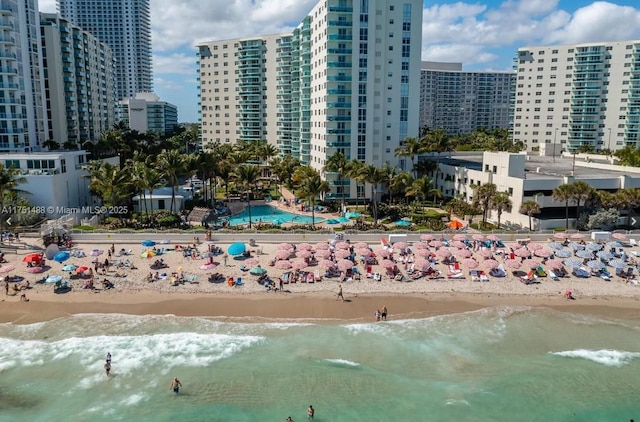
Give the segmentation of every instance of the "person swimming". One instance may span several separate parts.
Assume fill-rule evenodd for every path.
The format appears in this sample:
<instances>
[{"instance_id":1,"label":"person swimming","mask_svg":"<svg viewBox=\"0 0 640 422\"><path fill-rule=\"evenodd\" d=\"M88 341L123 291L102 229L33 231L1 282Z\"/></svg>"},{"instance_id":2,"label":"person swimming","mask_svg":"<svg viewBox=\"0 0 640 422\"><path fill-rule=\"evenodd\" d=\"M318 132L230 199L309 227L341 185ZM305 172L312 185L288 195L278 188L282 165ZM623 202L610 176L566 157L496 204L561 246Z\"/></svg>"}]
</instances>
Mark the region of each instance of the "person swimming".
<instances>
[{"instance_id":1,"label":"person swimming","mask_svg":"<svg viewBox=\"0 0 640 422\"><path fill-rule=\"evenodd\" d=\"M178 394L180 389L182 386L181 382L176 378L178 377L174 377L171 383L171 384L170 388L172 389L174 393Z\"/></svg>"}]
</instances>

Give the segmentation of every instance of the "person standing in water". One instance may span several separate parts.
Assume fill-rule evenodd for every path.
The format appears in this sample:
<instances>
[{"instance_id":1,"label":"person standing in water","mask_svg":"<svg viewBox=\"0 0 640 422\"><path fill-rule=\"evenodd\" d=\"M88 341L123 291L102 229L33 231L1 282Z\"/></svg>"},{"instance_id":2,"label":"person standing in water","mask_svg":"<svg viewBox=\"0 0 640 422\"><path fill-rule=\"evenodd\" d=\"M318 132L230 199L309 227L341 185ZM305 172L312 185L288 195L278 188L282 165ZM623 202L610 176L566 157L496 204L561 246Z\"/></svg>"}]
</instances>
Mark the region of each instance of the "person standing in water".
<instances>
[{"instance_id":1,"label":"person standing in water","mask_svg":"<svg viewBox=\"0 0 640 422\"><path fill-rule=\"evenodd\" d=\"M385 321L387 320L387 316L388 312L386 305L383 305L381 312L381 318L384 322Z\"/></svg>"},{"instance_id":2,"label":"person standing in water","mask_svg":"<svg viewBox=\"0 0 640 422\"><path fill-rule=\"evenodd\" d=\"M109 378L111 369L111 365L110 361L106 361L105 365L104 366L107 378L108 376Z\"/></svg>"},{"instance_id":3,"label":"person standing in water","mask_svg":"<svg viewBox=\"0 0 640 422\"><path fill-rule=\"evenodd\" d=\"M108 352L106 356L106 362L110 364L111 364L112 357L111 356L110 352Z\"/></svg>"},{"instance_id":4,"label":"person standing in water","mask_svg":"<svg viewBox=\"0 0 640 422\"><path fill-rule=\"evenodd\" d=\"M174 393L178 394L180 389L182 386L181 382L176 378L178 377L174 377L171 383L171 389L172 389Z\"/></svg>"},{"instance_id":5,"label":"person standing in water","mask_svg":"<svg viewBox=\"0 0 640 422\"><path fill-rule=\"evenodd\" d=\"M314 420L315 410L312 405L309 405L307 412L308 420Z\"/></svg>"}]
</instances>

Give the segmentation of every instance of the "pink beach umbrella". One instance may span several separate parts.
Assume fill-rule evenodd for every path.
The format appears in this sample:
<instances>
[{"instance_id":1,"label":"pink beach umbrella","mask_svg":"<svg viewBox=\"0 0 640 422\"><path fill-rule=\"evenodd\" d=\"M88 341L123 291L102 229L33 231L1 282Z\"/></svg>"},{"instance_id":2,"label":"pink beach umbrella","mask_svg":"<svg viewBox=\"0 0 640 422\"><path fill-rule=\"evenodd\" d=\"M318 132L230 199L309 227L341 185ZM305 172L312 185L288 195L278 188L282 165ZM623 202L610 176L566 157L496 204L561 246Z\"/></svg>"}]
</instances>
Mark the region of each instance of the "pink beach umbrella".
<instances>
[{"instance_id":1,"label":"pink beach umbrella","mask_svg":"<svg viewBox=\"0 0 640 422\"><path fill-rule=\"evenodd\" d=\"M391 268L395 267L396 263L392 261L387 259L385 259L381 261L380 264L383 268Z\"/></svg>"},{"instance_id":2,"label":"pink beach umbrella","mask_svg":"<svg viewBox=\"0 0 640 422\"><path fill-rule=\"evenodd\" d=\"M427 243L423 242L417 242L413 244L414 249L428 249L429 247L429 245Z\"/></svg>"},{"instance_id":3,"label":"pink beach umbrella","mask_svg":"<svg viewBox=\"0 0 640 422\"><path fill-rule=\"evenodd\" d=\"M290 250L280 250L276 252L276 258L280 260L284 260L288 259L291 254Z\"/></svg>"},{"instance_id":4,"label":"pink beach umbrella","mask_svg":"<svg viewBox=\"0 0 640 422\"><path fill-rule=\"evenodd\" d=\"M467 239L466 235L464 234L456 234L453 236L453 240L458 241L463 241Z\"/></svg>"},{"instance_id":5,"label":"pink beach umbrella","mask_svg":"<svg viewBox=\"0 0 640 422\"><path fill-rule=\"evenodd\" d=\"M403 242L401 241L393 244L392 246L394 249L403 250L408 248L409 246L407 242Z\"/></svg>"},{"instance_id":6,"label":"pink beach umbrella","mask_svg":"<svg viewBox=\"0 0 640 422\"><path fill-rule=\"evenodd\" d=\"M326 250L330 249L330 247L329 243L325 242L319 242L315 244L315 249L318 250Z\"/></svg>"},{"instance_id":7,"label":"pink beach umbrella","mask_svg":"<svg viewBox=\"0 0 640 422\"><path fill-rule=\"evenodd\" d=\"M556 232L558 233L554 233L553 237L556 239L558 239L563 240L568 238L569 236L567 233L563 232Z\"/></svg>"},{"instance_id":8,"label":"pink beach umbrella","mask_svg":"<svg viewBox=\"0 0 640 422\"><path fill-rule=\"evenodd\" d=\"M457 251L456 251L454 255L458 258L462 258L462 259L466 258L470 258L472 256L472 252L469 250L465 249L461 249Z\"/></svg>"},{"instance_id":9,"label":"pink beach umbrella","mask_svg":"<svg viewBox=\"0 0 640 422\"><path fill-rule=\"evenodd\" d=\"M452 255L450 251L447 249L446 249L442 248L444 249L439 249L436 253L437 256L445 258L450 256Z\"/></svg>"},{"instance_id":10,"label":"pink beach umbrella","mask_svg":"<svg viewBox=\"0 0 640 422\"><path fill-rule=\"evenodd\" d=\"M26 271L27 271L27 273L35 274L40 273L44 271L44 268L40 266L35 266L37 267L28 267Z\"/></svg>"},{"instance_id":11,"label":"pink beach umbrella","mask_svg":"<svg viewBox=\"0 0 640 422\"><path fill-rule=\"evenodd\" d=\"M427 260L423 259L419 259L415 261L415 268L421 271L424 271L431 267L431 262Z\"/></svg>"},{"instance_id":12,"label":"pink beach umbrella","mask_svg":"<svg viewBox=\"0 0 640 422\"><path fill-rule=\"evenodd\" d=\"M483 258L487 259L493 256L493 252L491 250L487 249L481 249L476 252L476 256L477 255Z\"/></svg>"},{"instance_id":13,"label":"pink beach umbrella","mask_svg":"<svg viewBox=\"0 0 640 422\"><path fill-rule=\"evenodd\" d=\"M337 264L338 269L342 271L346 271L353 268L354 267L354 263L352 261L345 259L338 261Z\"/></svg>"},{"instance_id":14,"label":"pink beach umbrella","mask_svg":"<svg viewBox=\"0 0 640 422\"><path fill-rule=\"evenodd\" d=\"M525 248L522 248L515 250L514 253L516 256L525 258L530 256L532 252Z\"/></svg>"},{"instance_id":15,"label":"pink beach umbrella","mask_svg":"<svg viewBox=\"0 0 640 422\"><path fill-rule=\"evenodd\" d=\"M513 259L515 260L508 259L510 260L505 260L505 265L510 268L513 269L519 269L521 266L522 265L520 260L518 259Z\"/></svg>"},{"instance_id":16,"label":"pink beach umbrella","mask_svg":"<svg viewBox=\"0 0 640 422\"><path fill-rule=\"evenodd\" d=\"M514 251L521 248L522 247L519 243L515 242L510 242L506 244L507 247L514 250Z\"/></svg>"},{"instance_id":17,"label":"pink beach umbrella","mask_svg":"<svg viewBox=\"0 0 640 422\"><path fill-rule=\"evenodd\" d=\"M201 271L202 270L210 270L216 267L216 265L211 263L207 263L200 266Z\"/></svg>"},{"instance_id":18,"label":"pink beach umbrella","mask_svg":"<svg viewBox=\"0 0 640 422\"><path fill-rule=\"evenodd\" d=\"M281 244L277 245L277 250L284 250L289 251L293 249L293 245L289 243L279 243Z\"/></svg>"},{"instance_id":19,"label":"pink beach umbrella","mask_svg":"<svg viewBox=\"0 0 640 422\"><path fill-rule=\"evenodd\" d=\"M363 242L357 242L356 244L355 242L354 248L359 249L365 248L368 249L369 247L369 245L367 243Z\"/></svg>"},{"instance_id":20,"label":"pink beach umbrella","mask_svg":"<svg viewBox=\"0 0 640 422\"><path fill-rule=\"evenodd\" d=\"M315 252L315 256L319 258L329 258L331 255L331 251L327 250L318 250Z\"/></svg>"},{"instance_id":21,"label":"pink beach umbrella","mask_svg":"<svg viewBox=\"0 0 640 422\"><path fill-rule=\"evenodd\" d=\"M466 248L466 244L463 242L458 240L454 240L451 244L453 246L458 249L462 249Z\"/></svg>"},{"instance_id":22,"label":"pink beach umbrella","mask_svg":"<svg viewBox=\"0 0 640 422\"><path fill-rule=\"evenodd\" d=\"M487 236L487 240L494 241L498 241L500 240L499 237L493 234L491 234Z\"/></svg>"},{"instance_id":23,"label":"pink beach umbrella","mask_svg":"<svg viewBox=\"0 0 640 422\"><path fill-rule=\"evenodd\" d=\"M291 268L292 267L292 263L287 260L282 260L275 263L275 268L280 269L286 270Z\"/></svg>"},{"instance_id":24,"label":"pink beach umbrella","mask_svg":"<svg viewBox=\"0 0 640 422\"><path fill-rule=\"evenodd\" d=\"M581 233L575 233L570 235L570 239L578 240L586 238L585 237L585 235Z\"/></svg>"},{"instance_id":25,"label":"pink beach umbrella","mask_svg":"<svg viewBox=\"0 0 640 422\"><path fill-rule=\"evenodd\" d=\"M435 239L434 235L430 234L422 234L420 237L421 240L426 241L430 241Z\"/></svg>"},{"instance_id":26,"label":"pink beach umbrella","mask_svg":"<svg viewBox=\"0 0 640 422\"><path fill-rule=\"evenodd\" d=\"M370 257L373 253L370 249L366 248L360 248L356 250L356 254L359 256Z\"/></svg>"},{"instance_id":27,"label":"pink beach umbrella","mask_svg":"<svg viewBox=\"0 0 640 422\"><path fill-rule=\"evenodd\" d=\"M377 256L386 257L390 256L392 253L393 252L388 249L379 249L374 252Z\"/></svg>"},{"instance_id":28,"label":"pink beach umbrella","mask_svg":"<svg viewBox=\"0 0 640 422\"><path fill-rule=\"evenodd\" d=\"M292 268L294 269L301 270L307 267L308 265L306 262L302 261L295 261L291 263Z\"/></svg>"},{"instance_id":29,"label":"pink beach umbrella","mask_svg":"<svg viewBox=\"0 0 640 422\"><path fill-rule=\"evenodd\" d=\"M562 260L556 259L546 260L546 265L550 268L554 269L558 269L562 268L564 264Z\"/></svg>"},{"instance_id":30,"label":"pink beach umbrella","mask_svg":"<svg viewBox=\"0 0 640 422\"><path fill-rule=\"evenodd\" d=\"M1 267L0 268L0 273L4 274L15 270L17 268L13 265L5 265Z\"/></svg>"},{"instance_id":31,"label":"pink beach umbrella","mask_svg":"<svg viewBox=\"0 0 640 422\"><path fill-rule=\"evenodd\" d=\"M338 249L345 249L343 250L349 249L351 245L347 242L342 241L337 243L336 243L335 247Z\"/></svg>"},{"instance_id":32,"label":"pink beach umbrella","mask_svg":"<svg viewBox=\"0 0 640 422\"><path fill-rule=\"evenodd\" d=\"M626 235L622 233L613 233L612 236L612 238L617 239L615 240L627 241L628 239Z\"/></svg>"},{"instance_id":33,"label":"pink beach umbrella","mask_svg":"<svg viewBox=\"0 0 640 422\"><path fill-rule=\"evenodd\" d=\"M485 236L481 234L474 234L472 237L473 240L479 241L483 241L485 240Z\"/></svg>"},{"instance_id":34,"label":"pink beach umbrella","mask_svg":"<svg viewBox=\"0 0 640 422\"><path fill-rule=\"evenodd\" d=\"M318 265L325 268L331 268L335 266L336 264L332 260L324 259L320 261Z\"/></svg>"},{"instance_id":35,"label":"pink beach umbrella","mask_svg":"<svg viewBox=\"0 0 640 422\"><path fill-rule=\"evenodd\" d=\"M248 267L254 267L258 265L259 265L259 260L254 258L251 258L246 260L245 259L244 264Z\"/></svg>"},{"instance_id":36,"label":"pink beach umbrella","mask_svg":"<svg viewBox=\"0 0 640 422\"><path fill-rule=\"evenodd\" d=\"M336 250L334 254L335 254L336 258L343 259L348 257L351 255L350 251L342 249L338 249L340 250Z\"/></svg>"},{"instance_id":37,"label":"pink beach umbrella","mask_svg":"<svg viewBox=\"0 0 640 422\"><path fill-rule=\"evenodd\" d=\"M98 256L104 253L104 251L99 249L93 249L89 254L89 255L94 256Z\"/></svg>"},{"instance_id":38,"label":"pink beach umbrella","mask_svg":"<svg viewBox=\"0 0 640 422\"><path fill-rule=\"evenodd\" d=\"M301 243L297 245L297 250L310 250L314 247L308 243Z\"/></svg>"},{"instance_id":39,"label":"pink beach umbrella","mask_svg":"<svg viewBox=\"0 0 640 422\"><path fill-rule=\"evenodd\" d=\"M431 255L431 251L428 249L418 249L417 251L416 249L415 255L419 256L420 257L426 257Z\"/></svg>"},{"instance_id":40,"label":"pink beach umbrella","mask_svg":"<svg viewBox=\"0 0 640 422\"><path fill-rule=\"evenodd\" d=\"M522 266L526 267L527 268L537 268L540 264L541 263L539 260L535 259L527 259L522 262Z\"/></svg>"},{"instance_id":41,"label":"pink beach umbrella","mask_svg":"<svg viewBox=\"0 0 640 422\"><path fill-rule=\"evenodd\" d=\"M296 253L296 257L301 258L310 258L312 254L309 250L298 250Z\"/></svg>"},{"instance_id":42,"label":"pink beach umbrella","mask_svg":"<svg viewBox=\"0 0 640 422\"><path fill-rule=\"evenodd\" d=\"M489 259L482 261L480 264L483 268L491 270L490 269L498 268L497 267L499 266L499 262L493 259Z\"/></svg>"},{"instance_id":43,"label":"pink beach umbrella","mask_svg":"<svg viewBox=\"0 0 640 422\"><path fill-rule=\"evenodd\" d=\"M462 261L462 265L470 269L472 269L477 268L478 264L478 263L475 259L471 258L467 258Z\"/></svg>"},{"instance_id":44,"label":"pink beach umbrella","mask_svg":"<svg viewBox=\"0 0 640 422\"><path fill-rule=\"evenodd\" d=\"M538 257L545 258L547 258L553 253L547 249L543 248L534 251L534 255Z\"/></svg>"},{"instance_id":45,"label":"pink beach umbrella","mask_svg":"<svg viewBox=\"0 0 640 422\"><path fill-rule=\"evenodd\" d=\"M438 248L442 247L444 243L442 241L436 240L432 240L434 241L430 241L429 244L430 247Z\"/></svg>"},{"instance_id":46,"label":"pink beach umbrella","mask_svg":"<svg viewBox=\"0 0 640 422\"><path fill-rule=\"evenodd\" d=\"M543 247L545 246L539 243L529 243L527 246L528 249L532 251L534 251L545 248Z\"/></svg>"}]
</instances>

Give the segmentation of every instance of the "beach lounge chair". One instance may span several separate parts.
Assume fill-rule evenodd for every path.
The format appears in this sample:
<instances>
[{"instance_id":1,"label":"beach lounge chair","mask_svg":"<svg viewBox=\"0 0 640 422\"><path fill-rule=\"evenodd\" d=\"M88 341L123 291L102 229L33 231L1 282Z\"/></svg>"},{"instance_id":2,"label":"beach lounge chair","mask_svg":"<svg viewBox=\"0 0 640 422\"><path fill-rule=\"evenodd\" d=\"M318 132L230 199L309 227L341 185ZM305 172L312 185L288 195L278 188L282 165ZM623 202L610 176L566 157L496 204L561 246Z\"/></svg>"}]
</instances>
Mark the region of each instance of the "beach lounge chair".
<instances>
[{"instance_id":1,"label":"beach lounge chair","mask_svg":"<svg viewBox=\"0 0 640 422\"><path fill-rule=\"evenodd\" d=\"M559 278L552 269L549 269L548 272L549 277L553 280L555 281L559 281Z\"/></svg>"},{"instance_id":2,"label":"beach lounge chair","mask_svg":"<svg viewBox=\"0 0 640 422\"><path fill-rule=\"evenodd\" d=\"M521 276L520 278L521 282L528 285L528 284L532 284L537 283L537 280L535 275L532 270L524 276Z\"/></svg>"},{"instance_id":3,"label":"beach lounge chair","mask_svg":"<svg viewBox=\"0 0 640 422\"><path fill-rule=\"evenodd\" d=\"M638 244L636 240L637 239L629 239L629 245L633 247L638 246Z\"/></svg>"},{"instance_id":4,"label":"beach lounge chair","mask_svg":"<svg viewBox=\"0 0 640 422\"><path fill-rule=\"evenodd\" d=\"M538 277L546 277L547 275L547 274L542 266L540 264L535 271L535 275Z\"/></svg>"},{"instance_id":5,"label":"beach lounge chair","mask_svg":"<svg viewBox=\"0 0 640 422\"><path fill-rule=\"evenodd\" d=\"M476 282L480 282L480 278L478 273L477 270L470 270L471 281Z\"/></svg>"},{"instance_id":6,"label":"beach lounge chair","mask_svg":"<svg viewBox=\"0 0 640 422\"><path fill-rule=\"evenodd\" d=\"M455 273L451 273L447 274L447 278L452 279L463 279L465 278L463 273L461 272L457 272Z\"/></svg>"},{"instance_id":7,"label":"beach lounge chair","mask_svg":"<svg viewBox=\"0 0 640 422\"><path fill-rule=\"evenodd\" d=\"M575 276L579 278L588 278L590 277L590 273L585 268L579 267L581 268L574 268L574 269L572 273Z\"/></svg>"},{"instance_id":8,"label":"beach lounge chair","mask_svg":"<svg viewBox=\"0 0 640 422\"><path fill-rule=\"evenodd\" d=\"M489 282L489 279L487 275L484 271L480 271L479 277L481 282Z\"/></svg>"}]
</instances>

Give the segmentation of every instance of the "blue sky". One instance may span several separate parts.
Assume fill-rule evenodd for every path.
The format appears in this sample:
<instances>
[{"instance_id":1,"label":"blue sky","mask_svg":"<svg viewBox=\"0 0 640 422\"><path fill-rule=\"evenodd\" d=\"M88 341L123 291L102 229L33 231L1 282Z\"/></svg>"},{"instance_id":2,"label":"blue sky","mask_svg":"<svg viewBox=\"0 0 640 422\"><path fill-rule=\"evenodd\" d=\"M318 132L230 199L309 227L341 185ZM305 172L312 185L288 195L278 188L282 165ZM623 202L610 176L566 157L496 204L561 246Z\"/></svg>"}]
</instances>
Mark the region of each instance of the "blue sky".
<instances>
[{"instance_id":1,"label":"blue sky","mask_svg":"<svg viewBox=\"0 0 640 422\"><path fill-rule=\"evenodd\" d=\"M636 0L589 1L585 0L506 0L462 1L424 1L422 60L462 62L466 70L510 70L513 56L518 47L584 42L640 39L640 3ZM163 100L178 105L180 122L197 122L197 61L195 45L200 42L291 31L318 0L150 0L151 10L155 91ZM40 11L55 12L55 0L40 0Z\"/></svg>"}]
</instances>

